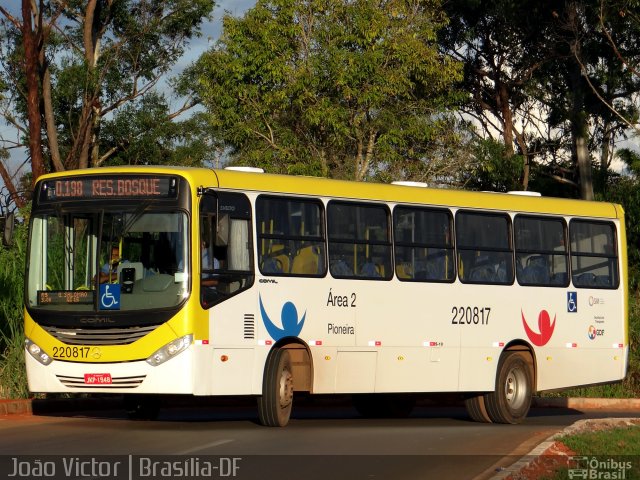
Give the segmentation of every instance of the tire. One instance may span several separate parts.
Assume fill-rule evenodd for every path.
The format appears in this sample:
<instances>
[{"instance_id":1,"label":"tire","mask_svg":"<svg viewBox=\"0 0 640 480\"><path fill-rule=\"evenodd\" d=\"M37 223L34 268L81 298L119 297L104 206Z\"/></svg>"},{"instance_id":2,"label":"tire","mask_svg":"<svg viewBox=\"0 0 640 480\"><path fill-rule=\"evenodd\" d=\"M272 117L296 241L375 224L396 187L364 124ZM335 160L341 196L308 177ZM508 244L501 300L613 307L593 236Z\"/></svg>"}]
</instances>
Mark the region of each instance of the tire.
<instances>
[{"instance_id":1,"label":"tire","mask_svg":"<svg viewBox=\"0 0 640 480\"><path fill-rule=\"evenodd\" d=\"M478 394L465 398L464 402L467 412L473 421L487 423L491 423L492 421L488 414L485 406L484 395Z\"/></svg>"},{"instance_id":2,"label":"tire","mask_svg":"<svg viewBox=\"0 0 640 480\"><path fill-rule=\"evenodd\" d=\"M124 404L126 413L129 419L136 420L156 420L159 414L160 404L160 398L156 395L128 394L124 396Z\"/></svg>"},{"instance_id":3,"label":"tire","mask_svg":"<svg viewBox=\"0 0 640 480\"><path fill-rule=\"evenodd\" d=\"M517 351L503 353L501 357L498 368L495 391L484 395L484 403L489 417L494 423L514 424L521 423L527 415L531 406L533 385L532 378L531 358L528 354Z\"/></svg>"},{"instance_id":4,"label":"tire","mask_svg":"<svg viewBox=\"0 0 640 480\"><path fill-rule=\"evenodd\" d=\"M289 351L285 349L276 349L271 351L267 359L263 380L262 395L257 399L259 419L260 423L265 426L276 427L282 427L287 425L292 411L294 386L291 362Z\"/></svg>"}]
</instances>

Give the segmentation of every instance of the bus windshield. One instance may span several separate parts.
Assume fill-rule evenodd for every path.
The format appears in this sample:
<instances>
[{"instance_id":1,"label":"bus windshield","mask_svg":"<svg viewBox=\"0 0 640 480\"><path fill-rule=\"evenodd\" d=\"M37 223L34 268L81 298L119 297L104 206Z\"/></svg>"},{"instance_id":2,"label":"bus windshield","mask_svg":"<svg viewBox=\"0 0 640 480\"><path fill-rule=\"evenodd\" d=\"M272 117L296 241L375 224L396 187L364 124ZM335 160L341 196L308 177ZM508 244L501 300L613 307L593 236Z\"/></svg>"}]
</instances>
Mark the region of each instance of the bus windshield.
<instances>
[{"instance_id":1,"label":"bus windshield","mask_svg":"<svg viewBox=\"0 0 640 480\"><path fill-rule=\"evenodd\" d=\"M27 306L31 308L83 312L92 312L106 310L143 310L174 307L188 297L189 287L188 217L183 211L148 209L148 202L141 202L129 208L121 208L117 211L58 210L45 213L35 213L32 219L27 282Z\"/></svg>"}]
</instances>

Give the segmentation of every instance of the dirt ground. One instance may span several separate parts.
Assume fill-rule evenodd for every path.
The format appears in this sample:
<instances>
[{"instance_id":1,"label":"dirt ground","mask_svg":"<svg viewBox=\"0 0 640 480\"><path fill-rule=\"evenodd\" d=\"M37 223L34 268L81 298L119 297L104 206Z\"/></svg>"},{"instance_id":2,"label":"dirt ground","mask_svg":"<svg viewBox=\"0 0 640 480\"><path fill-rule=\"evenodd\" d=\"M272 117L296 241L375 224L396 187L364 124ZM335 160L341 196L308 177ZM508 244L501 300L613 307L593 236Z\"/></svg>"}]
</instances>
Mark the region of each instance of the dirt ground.
<instances>
[{"instance_id":1,"label":"dirt ground","mask_svg":"<svg viewBox=\"0 0 640 480\"><path fill-rule=\"evenodd\" d=\"M566 435L571 435L586 432L592 432L635 425L640 426L640 418L611 418L609 419L592 419L579 421L555 435L550 439L551 445L539 456L517 472L507 476L505 480L536 480L544 476L552 476L554 471L563 467L569 467L569 458L577 454L556 438Z\"/></svg>"}]
</instances>

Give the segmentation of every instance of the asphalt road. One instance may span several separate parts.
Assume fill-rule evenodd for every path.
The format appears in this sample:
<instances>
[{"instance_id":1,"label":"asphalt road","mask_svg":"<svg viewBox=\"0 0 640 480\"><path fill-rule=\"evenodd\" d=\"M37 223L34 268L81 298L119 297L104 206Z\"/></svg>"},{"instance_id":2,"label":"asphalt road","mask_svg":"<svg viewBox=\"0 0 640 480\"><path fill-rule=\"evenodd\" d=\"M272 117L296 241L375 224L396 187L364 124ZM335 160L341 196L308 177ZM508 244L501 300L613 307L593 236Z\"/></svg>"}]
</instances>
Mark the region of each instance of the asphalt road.
<instances>
[{"instance_id":1,"label":"asphalt road","mask_svg":"<svg viewBox=\"0 0 640 480\"><path fill-rule=\"evenodd\" d=\"M514 462L552 434L580 419L607 416L640 416L640 413L581 412L562 408L534 409L522 425L478 424L467 418L464 408L420 404L408 419L362 419L345 399L328 398L295 406L291 423L286 428L268 428L258 425L255 409L248 401L175 406L162 409L157 421L135 421L127 419L123 410L81 411L24 416L17 415L0 417L0 476L39 478L174 478L302 479L474 479L490 478L497 470ZM97 462L104 462L102 473L98 468Z\"/></svg>"}]
</instances>

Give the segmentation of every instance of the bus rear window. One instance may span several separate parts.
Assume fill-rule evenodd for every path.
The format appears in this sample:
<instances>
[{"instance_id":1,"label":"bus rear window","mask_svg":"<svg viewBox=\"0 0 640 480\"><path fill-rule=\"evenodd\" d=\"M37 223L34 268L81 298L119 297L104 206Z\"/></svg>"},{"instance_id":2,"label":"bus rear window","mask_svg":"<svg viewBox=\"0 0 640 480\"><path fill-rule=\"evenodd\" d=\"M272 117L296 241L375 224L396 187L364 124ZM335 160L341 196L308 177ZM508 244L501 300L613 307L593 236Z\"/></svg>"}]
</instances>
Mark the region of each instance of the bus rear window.
<instances>
[{"instance_id":1,"label":"bus rear window","mask_svg":"<svg viewBox=\"0 0 640 480\"><path fill-rule=\"evenodd\" d=\"M602 222L579 220L571 220L570 225L570 236L572 281L576 287L591 288L617 288L619 283L618 264L616 246L615 228L613 224L606 222Z\"/></svg>"}]
</instances>

